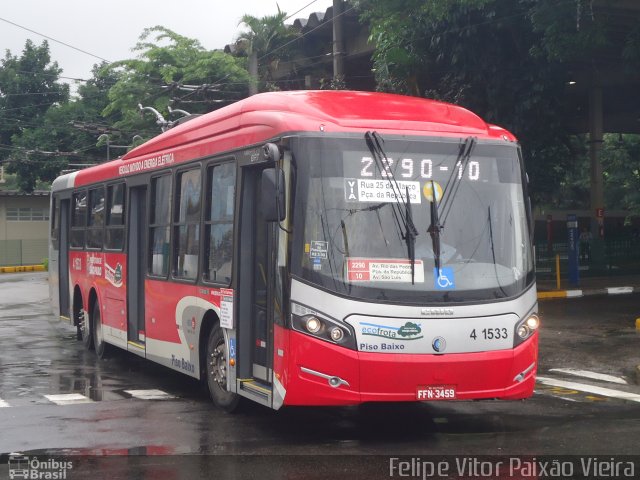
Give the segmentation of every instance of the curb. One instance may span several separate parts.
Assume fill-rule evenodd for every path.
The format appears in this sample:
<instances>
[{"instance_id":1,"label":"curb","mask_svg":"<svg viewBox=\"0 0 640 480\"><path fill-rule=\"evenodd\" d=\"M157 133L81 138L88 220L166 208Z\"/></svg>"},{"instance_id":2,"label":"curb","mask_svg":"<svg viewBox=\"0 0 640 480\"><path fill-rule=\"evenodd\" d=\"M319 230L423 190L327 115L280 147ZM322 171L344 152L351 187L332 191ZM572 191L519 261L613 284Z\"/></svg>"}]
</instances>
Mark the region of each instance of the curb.
<instances>
[{"instance_id":1,"label":"curb","mask_svg":"<svg viewBox=\"0 0 640 480\"><path fill-rule=\"evenodd\" d=\"M636 293L640 293L640 286L623 286L621 287L608 287L586 290L577 289L571 290L538 291L537 296L539 300L561 298L577 298L586 296L605 295L615 295Z\"/></svg>"},{"instance_id":2,"label":"curb","mask_svg":"<svg viewBox=\"0 0 640 480\"><path fill-rule=\"evenodd\" d=\"M45 271L44 265L26 265L24 266L10 266L0 267L0 273L11 273L32 272L41 272Z\"/></svg>"}]
</instances>

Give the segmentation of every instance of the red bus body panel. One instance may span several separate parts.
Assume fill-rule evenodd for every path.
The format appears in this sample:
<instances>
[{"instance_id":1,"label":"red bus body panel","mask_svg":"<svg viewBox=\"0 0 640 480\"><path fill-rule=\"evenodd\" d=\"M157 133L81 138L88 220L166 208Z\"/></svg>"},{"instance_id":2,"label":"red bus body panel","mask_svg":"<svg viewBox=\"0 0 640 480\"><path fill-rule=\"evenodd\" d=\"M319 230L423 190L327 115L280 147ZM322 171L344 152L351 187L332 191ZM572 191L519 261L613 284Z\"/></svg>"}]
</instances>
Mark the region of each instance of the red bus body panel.
<instances>
[{"instance_id":1,"label":"red bus body panel","mask_svg":"<svg viewBox=\"0 0 640 480\"><path fill-rule=\"evenodd\" d=\"M69 268L71 285L78 286L82 295L83 309L90 313L89 299L91 290L94 289L102 309L101 315L103 324L119 330L127 331L126 298L127 275L126 268L126 255L118 252L110 252L69 250ZM120 265L121 278L117 281L106 272L110 269L115 269Z\"/></svg>"}]
</instances>

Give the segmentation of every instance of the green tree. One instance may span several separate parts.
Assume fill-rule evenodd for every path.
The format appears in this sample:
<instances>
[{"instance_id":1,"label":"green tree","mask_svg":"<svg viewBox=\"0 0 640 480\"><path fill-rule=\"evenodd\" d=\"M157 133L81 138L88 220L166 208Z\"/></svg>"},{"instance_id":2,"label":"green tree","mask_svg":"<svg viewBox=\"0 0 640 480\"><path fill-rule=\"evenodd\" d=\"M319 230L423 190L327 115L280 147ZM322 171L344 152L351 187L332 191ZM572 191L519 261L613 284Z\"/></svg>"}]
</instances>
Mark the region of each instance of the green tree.
<instances>
[{"instance_id":1,"label":"green tree","mask_svg":"<svg viewBox=\"0 0 640 480\"><path fill-rule=\"evenodd\" d=\"M600 155L604 179L605 203L607 210L626 210L631 215L640 215L640 134L605 134ZM565 176L560 183L560 189L551 197L550 206L561 209L590 209L590 160L588 148L588 135L579 135L574 138L575 150L575 160Z\"/></svg>"},{"instance_id":2,"label":"green tree","mask_svg":"<svg viewBox=\"0 0 640 480\"><path fill-rule=\"evenodd\" d=\"M67 101L51 105L41 117L38 123L25 128L12 136L12 151L9 160L18 174L16 179L20 190L30 191L40 182L49 183L63 170L68 168L70 164L85 164L98 163L105 160L106 154L105 149L96 145L97 137L102 133L109 133L116 141L124 137L122 133L109 127L109 123L113 123L117 118L103 118L101 112L108 103L108 89L116 82L117 76L97 64L93 70L93 77L78 87L77 96Z\"/></svg>"},{"instance_id":3,"label":"green tree","mask_svg":"<svg viewBox=\"0 0 640 480\"><path fill-rule=\"evenodd\" d=\"M38 180L50 182L57 177L70 161L77 158L75 152L71 150L73 142L73 130L68 122L75 117L70 103L66 103L60 106L52 107L43 115L41 125L34 128L26 128L19 134L13 136L14 151L11 155L10 170L17 172L17 179L20 190L27 191L32 191L35 187Z\"/></svg>"},{"instance_id":4,"label":"green tree","mask_svg":"<svg viewBox=\"0 0 640 480\"><path fill-rule=\"evenodd\" d=\"M605 202L608 209L623 209L629 211L630 215L640 215L640 135L634 134L619 135L615 134L606 134L604 138L603 147L601 156L605 180Z\"/></svg>"},{"instance_id":5,"label":"green tree","mask_svg":"<svg viewBox=\"0 0 640 480\"><path fill-rule=\"evenodd\" d=\"M44 144L37 143L42 139L31 139L29 150L23 147L24 143L18 140L24 136L29 136L29 131L43 127L47 111L53 106L64 104L69 99L69 89L67 85L59 83L59 76L62 71L56 62L51 62L48 43L45 41L38 46L28 39L20 57L14 56L8 50L0 65L0 161L7 165L7 173L16 173L19 187L30 192L34 187L40 164L46 169L50 167L44 159L34 157L35 153L30 150L43 150Z\"/></svg>"},{"instance_id":6,"label":"green tree","mask_svg":"<svg viewBox=\"0 0 640 480\"><path fill-rule=\"evenodd\" d=\"M555 191L572 158L571 139L562 116L565 84L564 71L542 54L536 55L531 51L541 43L543 34L534 28L529 17L535 2L506 0L464 0L453 2L442 0L427 2L416 0L368 0L364 15L371 24L371 38L375 45L374 63L379 89L398 93L425 96L462 105L477 113L490 123L496 123L514 132L522 143L532 183L532 193L537 200L545 200Z\"/></svg>"},{"instance_id":7,"label":"green tree","mask_svg":"<svg viewBox=\"0 0 640 480\"><path fill-rule=\"evenodd\" d=\"M640 28L632 29L619 41L620 32L611 31L606 17L594 15L592 2L585 0L562 2L554 0L434 0L427 2L416 0L364 0L362 17L371 24L371 41L375 44L374 65L379 90L436 98L459 104L471 109L488 121L506 127L517 135L523 147L532 183L531 193L538 202L551 203L562 182L571 178L572 165L582 153L568 125L565 87L569 78L569 64L590 64L595 51L619 45L621 59L626 59L629 66L638 65Z\"/></svg>"},{"instance_id":8,"label":"green tree","mask_svg":"<svg viewBox=\"0 0 640 480\"><path fill-rule=\"evenodd\" d=\"M113 126L129 133L136 132L144 137L159 133L158 127L154 125L155 119L150 115L141 116L138 104L155 109L169 119L169 108L187 110L190 114L205 113L246 96L248 85L248 75L242 61L220 51L208 51L196 40L182 36L164 27L157 26L145 30L134 50L139 53L137 58L113 62L105 68L118 74L118 79L109 91L109 103L103 111L103 115L121 117Z\"/></svg>"}]
</instances>

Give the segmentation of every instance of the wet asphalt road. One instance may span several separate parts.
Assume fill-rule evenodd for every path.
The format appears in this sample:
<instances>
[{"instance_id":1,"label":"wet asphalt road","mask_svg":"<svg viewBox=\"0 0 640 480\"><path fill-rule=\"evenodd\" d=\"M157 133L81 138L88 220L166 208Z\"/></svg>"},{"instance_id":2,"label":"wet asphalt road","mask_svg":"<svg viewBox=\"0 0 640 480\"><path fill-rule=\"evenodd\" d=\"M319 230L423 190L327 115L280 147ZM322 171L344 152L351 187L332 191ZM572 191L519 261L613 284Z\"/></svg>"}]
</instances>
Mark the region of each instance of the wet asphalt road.
<instances>
[{"instance_id":1,"label":"wet asphalt road","mask_svg":"<svg viewBox=\"0 0 640 480\"><path fill-rule=\"evenodd\" d=\"M542 323L539 376L572 383L562 386L539 383L533 399L511 402L490 401L397 405L369 405L345 408L284 408L278 413L256 405L246 405L239 414L228 415L213 407L198 382L122 351L104 362L83 350L72 327L60 322L50 313L45 273L0 276L0 455L15 452L34 455L116 455L108 466L97 469L110 478L129 478L135 466L138 478L206 478L218 470L223 478L328 478L361 464L353 478L370 478L374 472L388 477L388 455L594 455L637 454L640 441L640 402L615 398L609 391L640 395L640 387L635 382L635 367L640 364L640 334L635 331L634 320L640 316L640 294L547 301L541 304ZM570 368L611 375L627 381L627 385L606 380L576 377L554 370ZM57 405L44 395L75 393L85 396L88 403ZM125 390L159 389L171 398L149 400L131 397ZM85 478L79 473L94 471L95 464L85 462L73 478ZM204 454L217 456L142 457L146 455ZM376 455L381 457L332 457L325 455ZM6 478L6 462L0 461L0 478Z\"/></svg>"}]
</instances>

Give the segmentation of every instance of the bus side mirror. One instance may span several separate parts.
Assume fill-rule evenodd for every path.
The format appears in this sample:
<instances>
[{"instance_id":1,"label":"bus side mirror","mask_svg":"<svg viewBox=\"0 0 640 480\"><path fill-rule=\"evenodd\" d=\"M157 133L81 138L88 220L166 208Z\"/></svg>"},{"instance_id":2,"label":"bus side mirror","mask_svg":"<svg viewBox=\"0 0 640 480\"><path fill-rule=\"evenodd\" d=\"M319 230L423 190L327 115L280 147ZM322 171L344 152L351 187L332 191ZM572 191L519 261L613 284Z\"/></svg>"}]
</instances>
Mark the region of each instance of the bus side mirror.
<instances>
[{"instance_id":1,"label":"bus side mirror","mask_svg":"<svg viewBox=\"0 0 640 480\"><path fill-rule=\"evenodd\" d=\"M261 186L261 205L265 221L270 222L282 222L285 218L286 212L285 191L284 193L285 180L283 171L279 168L268 168L262 171Z\"/></svg>"}]
</instances>

